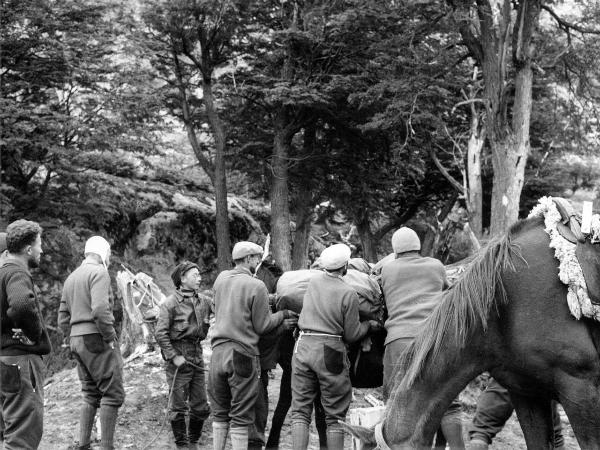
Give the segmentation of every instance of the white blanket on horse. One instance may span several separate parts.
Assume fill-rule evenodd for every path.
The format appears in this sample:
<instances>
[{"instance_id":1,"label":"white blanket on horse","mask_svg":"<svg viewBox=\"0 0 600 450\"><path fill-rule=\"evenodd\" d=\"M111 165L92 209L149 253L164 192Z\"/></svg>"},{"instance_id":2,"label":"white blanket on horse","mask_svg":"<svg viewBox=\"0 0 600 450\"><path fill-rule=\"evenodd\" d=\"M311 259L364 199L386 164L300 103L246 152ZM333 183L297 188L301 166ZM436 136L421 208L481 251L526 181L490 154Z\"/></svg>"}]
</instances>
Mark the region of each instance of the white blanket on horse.
<instances>
[{"instance_id":1,"label":"white blanket on horse","mask_svg":"<svg viewBox=\"0 0 600 450\"><path fill-rule=\"evenodd\" d=\"M587 317L600 321L600 306L592 304L588 295L585 279L580 265L576 256L576 245L563 238L557 230L557 225L561 218L556 206L551 197L542 197L530 213L528 217L539 216L544 216L545 230L550 237L550 247L554 249L556 257L559 261L559 277L562 282L568 285L567 301L572 315L576 318ZM600 238L600 216L594 215L592 219L591 234L591 242L597 242Z\"/></svg>"}]
</instances>

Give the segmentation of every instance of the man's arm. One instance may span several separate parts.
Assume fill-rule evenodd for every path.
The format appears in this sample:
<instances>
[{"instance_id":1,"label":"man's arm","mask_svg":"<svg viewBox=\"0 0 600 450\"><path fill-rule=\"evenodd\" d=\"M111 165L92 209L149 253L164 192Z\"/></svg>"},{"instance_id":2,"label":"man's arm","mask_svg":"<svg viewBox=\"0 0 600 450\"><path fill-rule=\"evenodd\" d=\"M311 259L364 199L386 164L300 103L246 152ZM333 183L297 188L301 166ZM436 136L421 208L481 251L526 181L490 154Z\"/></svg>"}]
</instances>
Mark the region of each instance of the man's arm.
<instances>
[{"instance_id":1,"label":"man's arm","mask_svg":"<svg viewBox=\"0 0 600 450\"><path fill-rule=\"evenodd\" d=\"M66 338L70 336L70 326L71 314L67 300L64 288L61 297L61 301L59 307L57 323L62 332L64 337Z\"/></svg>"},{"instance_id":2,"label":"man's arm","mask_svg":"<svg viewBox=\"0 0 600 450\"><path fill-rule=\"evenodd\" d=\"M168 306L168 300L161 304L157 323L155 329L155 337L157 342L161 348L163 355L166 360L171 360L179 354L177 352L171 344L170 335L170 329L172 322L172 317L170 308Z\"/></svg>"},{"instance_id":3,"label":"man's arm","mask_svg":"<svg viewBox=\"0 0 600 450\"><path fill-rule=\"evenodd\" d=\"M344 340L349 343L356 342L366 335L369 330L370 326L368 321L360 322L359 317L359 311L358 307L359 303L358 295L354 292L344 298L343 302L346 307L344 314Z\"/></svg>"},{"instance_id":4,"label":"man's arm","mask_svg":"<svg viewBox=\"0 0 600 450\"><path fill-rule=\"evenodd\" d=\"M17 328L20 328L25 336L34 342L39 342L43 332L43 326L39 316L36 302L37 302L33 284L30 275L23 271L17 271L10 275L6 285L6 289L7 299L9 306L7 310L7 316L11 318Z\"/></svg>"},{"instance_id":5,"label":"man's arm","mask_svg":"<svg viewBox=\"0 0 600 450\"><path fill-rule=\"evenodd\" d=\"M116 338L116 334L114 326L114 317L111 310L109 299L110 280L108 272L105 269L92 275L90 282L90 291L92 316L105 342L112 342Z\"/></svg>"},{"instance_id":6,"label":"man's arm","mask_svg":"<svg viewBox=\"0 0 600 450\"><path fill-rule=\"evenodd\" d=\"M260 335L267 333L280 325L287 316L287 311L282 311L272 314L269 305L268 293L265 286L261 286L255 290L251 313L252 323L255 331Z\"/></svg>"}]
</instances>

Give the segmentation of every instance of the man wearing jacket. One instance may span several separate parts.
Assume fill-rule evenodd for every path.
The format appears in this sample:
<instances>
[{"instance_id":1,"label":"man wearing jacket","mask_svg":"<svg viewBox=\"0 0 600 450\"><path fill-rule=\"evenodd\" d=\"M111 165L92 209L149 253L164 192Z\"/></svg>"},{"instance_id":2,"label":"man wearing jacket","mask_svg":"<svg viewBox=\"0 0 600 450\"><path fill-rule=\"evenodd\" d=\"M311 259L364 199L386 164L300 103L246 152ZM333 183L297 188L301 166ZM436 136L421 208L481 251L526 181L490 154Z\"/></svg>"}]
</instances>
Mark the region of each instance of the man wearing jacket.
<instances>
[{"instance_id":1,"label":"man wearing jacket","mask_svg":"<svg viewBox=\"0 0 600 450\"><path fill-rule=\"evenodd\" d=\"M356 291L343 281L352 250L344 244L336 244L323 250L320 257L321 266L326 270L311 279L303 300L303 305L298 324L300 335L297 341L292 362L292 437L294 450L304 450L308 447L309 429L313 403L320 388L321 400L327 425L327 447L332 450L343 450L344 433L338 421L344 420L352 398L352 390L349 372L349 363L345 343L353 343L364 337L371 327L378 328L378 323L374 321L359 322L359 300Z\"/></svg>"},{"instance_id":2,"label":"man wearing jacket","mask_svg":"<svg viewBox=\"0 0 600 450\"><path fill-rule=\"evenodd\" d=\"M69 275L64 284L58 315L58 323L65 336L69 336L70 349L78 364L78 375L81 382L84 402L80 414L80 429L79 450L90 450L90 438L96 412L100 407L101 450L112 450L118 411L124 400L125 396L122 377L123 363L114 326L113 305L109 296L110 286L110 277L107 269L110 263L110 244L101 236L92 236L85 244L85 259L79 267Z\"/></svg>"},{"instance_id":3,"label":"man wearing jacket","mask_svg":"<svg viewBox=\"0 0 600 450\"><path fill-rule=\"evenodd\" d=\"M210 410L207 401L203 355L201 341L205 338L208 331L211 308L210 301L205 297L198 294L201 279L199 267L191 262L185 261L177 265L171 276L176 289L161 305L158 321L155 330L155 337L161 349L163 357L167 361L166 370L167 383L170 389L170 419L177 449L199 449L198 445L204 422L208 418ZM189 425L186 425L186 416L189 409Z\"/></svg>"},{"instance_id":4,"label":"man wearing jacket","mask_svg":"<svg viewBox=\"0 0 600 450\"><path fill-rule=\"evenodd\" d=\"M211 343L212 351L209 376L209 396L213 414L213 446L215 450L224 450L227 434L231 433L232 450L247 450L248 446L249 427L254 423L255 403L258 394L260 373L258 344L259 336L272 330L293 314L288 311L282 311L272 314L269 307L268 292L264 283L252 276L261 259L263 248L251 242L239 242L233 247L232 255L235 265L234 269L221 272L214 283L214 299L215 321Z\"/></svg>"},{"instance_id":5,"label":"man wearing jacket","mask_svg":"<svg viewBox=\"0 0 600 450\"><path fill-rule=\"evenodd\" d=\"M51 350L48 334L44 324L31 275L29 269L39 266L42 250L41 236L42 230L37 223L25 220L17 220L8 226L6 232L6 243L8 254L0 269L0 331L0 400L4 425L4 448L8 450L21 449L37 449L43 433L43 391L44 381L42 355L48 354Z\"/></svg>"}]
</instances>

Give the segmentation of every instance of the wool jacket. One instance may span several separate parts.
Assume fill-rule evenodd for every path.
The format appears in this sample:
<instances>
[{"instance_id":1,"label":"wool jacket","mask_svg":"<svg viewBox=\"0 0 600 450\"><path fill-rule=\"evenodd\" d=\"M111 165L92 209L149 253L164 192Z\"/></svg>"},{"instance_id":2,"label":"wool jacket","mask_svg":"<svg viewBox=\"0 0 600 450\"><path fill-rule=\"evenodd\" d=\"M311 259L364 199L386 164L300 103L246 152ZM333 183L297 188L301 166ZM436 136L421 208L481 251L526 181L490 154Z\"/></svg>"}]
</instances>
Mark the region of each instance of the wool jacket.
<instances>
[{"instance_id":1,"label":"wool jacket","mask_svg":"<svg viewBox=\"0 0 600 450\"><path fill-rule=\"evenodd\" d=\"M233 341L242 346L249 354L259 356L258 344L259 336L269 332L281 324L285 317L285 312L281 311L272 314L269 307L268 292L264 283L253 277L248 269L237 267L233 269L221 272L216 279L213 287L214 291L214 303L215 321L211 343L213 349L220 344Z\"/></svg>"},{"instance_id":2,"label":"wool jacket","mask_svg":"<svg viewBox=\"0 0 600 450\"><path fill-rule=\"evenodd\" d=\"M387 331L386 344L400 338L413 338L422 326L422 322L430 315L436 304L440 301L443 289L448 287L444 266L439 260L414 254L401 256L383 266L381 277L381 283L388 314L385 326Z\"/></svg>"},{"instance_id":3,"label":"wool jacket","mask_svg":"<svg viewBox=\"0 0 600 450\"><path fill-rule=\"evenodd\" d=\"M195 293L185 293L180 290L176 290L173 294L169 295L161 305L158 320L155 329L155 338L161 349L166 360L170 360L181 353L172 345L178 341L186 340L196 343L200 346L200 341L205 338L207 333L211 309L210 303L208 299Z\"/></svg>"},{"instance_id":4,"label":"wool jacket","mask_svg":"<svg viewBox=\"0 0 600 450\"><path fill-rule=\"evenodd\" d=\"M49 337L41 313L35 287L29 270L21 261L11 258L4 262L0 270L0 330L2 331L0 339L0 356L12 356L28 354L35 354L42 355L50 353L51 347ZM12 328L20 328L23 332L34 344L30 345L23 344L17 339L12 338Z\"/></svg>"},{"instance_id":5,"label":"wool jacket","mask_svg":"<svg viewBox=\"0 0 600 450\"><path fill-rule=\"evenodd\" d=\"M354 343L364 337L369 330L369 322L361 323L359 319L359 299L355 290L343 281L342 277L324 272L313 277L309 282L307 290L304 296L302 310L299 318L298 325L301 330L342 336L345 342Z\"/></svg>"},{"instance_id":6,"label":"wool jacket","mask_svg":"<svg viewBox=\"0 0 600 450\"><path fill-rule=\"evenodd\" d=\"M70 274L64 283L58 316L58 324L66 336L78 336L96 333L100 333L104 341L110 342L117 338L114 325L115 321L113 314L113 304L110 298L110 279L108 271L103 264L91 261L84 260L80 266Z\"/></svg>"}]
</instances>

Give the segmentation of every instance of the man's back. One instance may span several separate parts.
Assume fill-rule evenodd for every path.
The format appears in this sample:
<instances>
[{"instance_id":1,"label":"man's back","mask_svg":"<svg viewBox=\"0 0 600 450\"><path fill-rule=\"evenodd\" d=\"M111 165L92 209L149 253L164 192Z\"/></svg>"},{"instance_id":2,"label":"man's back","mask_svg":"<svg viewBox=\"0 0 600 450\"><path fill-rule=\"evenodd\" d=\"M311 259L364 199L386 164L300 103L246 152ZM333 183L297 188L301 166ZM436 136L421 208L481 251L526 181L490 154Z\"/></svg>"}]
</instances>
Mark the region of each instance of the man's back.
<instances>
[{"instance_id":1,"label":"man's back","mask_svg":"<svg viewBox=\"0 0 600 450\"><path fill-rule=\"evenodd\" d=\"M440 299L442 290L447 287L445 269L439 260L418 255L407 255L390 262L382 268L381 282L388 314L388 318L385 323L387 333L386 344L398 338L411 338L415 336L422 321L426 319Z\"/></svg>"}]
</instances>

